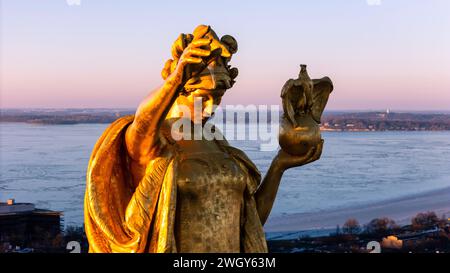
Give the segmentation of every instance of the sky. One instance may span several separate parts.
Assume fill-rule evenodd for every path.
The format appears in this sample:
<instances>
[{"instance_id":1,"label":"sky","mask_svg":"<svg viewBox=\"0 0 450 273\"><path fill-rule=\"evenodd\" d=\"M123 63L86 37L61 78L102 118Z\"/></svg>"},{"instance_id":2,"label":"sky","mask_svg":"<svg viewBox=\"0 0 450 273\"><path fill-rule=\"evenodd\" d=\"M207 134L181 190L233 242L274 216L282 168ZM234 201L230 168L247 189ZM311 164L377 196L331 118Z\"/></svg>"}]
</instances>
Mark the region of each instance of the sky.
<instances>
[{"instance_id":1,"label":"sky","mask_svg":"<svg viewBox=\"0 0 450 273\"><path fill-rule=\"evenodd\" d=\"M327 110L450 110L450 0L372 0L220 1L56 0L1 0L0 69L0 108L135 108L148 93L163 83L160 73L165 61L170 58L170 46L180 33L191 33L198 24L209 24L220 36L227 34L235 36L240 48L230 63L239 69L238 81L224 96L222 104L280 104L280 91L287 79L297 77L300 64L307 64L312 79L328 76L333 80L335 88L329 99Z\"/></svg>"}]
</instances>

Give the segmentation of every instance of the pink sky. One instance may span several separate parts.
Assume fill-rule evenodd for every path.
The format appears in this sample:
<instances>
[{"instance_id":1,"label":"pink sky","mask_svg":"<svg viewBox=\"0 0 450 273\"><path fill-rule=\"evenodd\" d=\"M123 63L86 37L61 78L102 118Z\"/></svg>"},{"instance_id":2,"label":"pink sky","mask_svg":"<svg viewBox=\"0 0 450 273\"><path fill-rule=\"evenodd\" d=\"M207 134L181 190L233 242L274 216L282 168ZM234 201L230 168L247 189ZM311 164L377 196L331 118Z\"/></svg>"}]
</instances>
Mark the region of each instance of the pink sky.
<instances>
[{"instance_id":1,"label":"pink sky","mask_svg":"<svg viewBox=\"0 0 450 273\"><path fill-rule=\"evenodd\" d=\"M161 4L142 3L129 5L119 1L82 1L80 6L69 6L63 1L44 1L18 0L2 2L1 17L1 89L0 104L1 108L42 107L60 108L75 107L135 108L143 97L162 82L160 71L166 59L170 57L170 45L180 32L190 32L199 23L210 24L220 35L231 34L238 40L239 50L232 63L240 72L235 86L224 97L224 104L280 104L279 92L286 80L297 76L300 63L307 63L311 77L330 76L336 86L326 109L332 110L355 109L450 110L450 20L446 11L450 10L450 1L383 1L381 6L370 6L363 0L342 1L338 4L331 0L287 2L283 5L263 2L236 2L232 5L220 8L223 12L213 13L202 10L204 6L195 7L179 2L175 4ZM211 3L206 9L220 9ZM197 16L185 10L199 12ZM173 21L167 22L169 14Z\"/></svg>"}]
</instances>

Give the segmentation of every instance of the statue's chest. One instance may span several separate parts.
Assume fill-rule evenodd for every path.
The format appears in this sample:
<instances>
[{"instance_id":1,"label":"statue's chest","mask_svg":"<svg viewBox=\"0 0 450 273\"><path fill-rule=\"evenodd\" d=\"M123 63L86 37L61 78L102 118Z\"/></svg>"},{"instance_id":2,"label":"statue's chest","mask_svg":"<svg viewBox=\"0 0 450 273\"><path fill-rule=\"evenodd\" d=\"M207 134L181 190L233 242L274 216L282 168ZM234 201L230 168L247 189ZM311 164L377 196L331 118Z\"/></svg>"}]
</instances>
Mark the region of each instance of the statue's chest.
<instances>
[{"instance_id":1,"label":"statue's chest","mask_svg":"<svg viewBox=\"0 0 450 273\"><path fill-rule=\"evenodd\" d=\"M202 147L202 143L195 143L196 146L183 149L182 145L179 154L177 178L177 186L179 194L195 197L209 196L214 195L243 193L246 183L247 173L235 159L215 145L213 147L209 142L206 146Z\"/></svg>"}]
</instances>

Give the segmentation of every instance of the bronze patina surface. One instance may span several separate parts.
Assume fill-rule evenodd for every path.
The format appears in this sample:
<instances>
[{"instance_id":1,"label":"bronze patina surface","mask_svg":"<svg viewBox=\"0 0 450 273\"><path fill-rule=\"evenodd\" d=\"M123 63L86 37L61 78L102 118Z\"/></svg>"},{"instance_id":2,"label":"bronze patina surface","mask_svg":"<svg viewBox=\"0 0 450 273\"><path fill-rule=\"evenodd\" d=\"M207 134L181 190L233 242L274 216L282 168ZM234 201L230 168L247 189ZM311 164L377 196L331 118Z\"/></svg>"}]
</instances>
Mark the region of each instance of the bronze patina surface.
<instances>
[{"instance_id":1,"label":"bronze patina surface","mask_svg":"<svg viewBox=\"0 0 450 273\"><path fill-rule=\"evenodd\" d=\"M281 120L280 126L279 141L281 148L289 154L299 156L307 154L311 147L315 146L322 142L319 125L321 117L333 87L332 81L327 77L320 79L311 80L306 69L306 65L300 65L301 69L297 79L289 79L283 87L281 93L283 109L284 113Z\"/></svg>"}]
</instances>

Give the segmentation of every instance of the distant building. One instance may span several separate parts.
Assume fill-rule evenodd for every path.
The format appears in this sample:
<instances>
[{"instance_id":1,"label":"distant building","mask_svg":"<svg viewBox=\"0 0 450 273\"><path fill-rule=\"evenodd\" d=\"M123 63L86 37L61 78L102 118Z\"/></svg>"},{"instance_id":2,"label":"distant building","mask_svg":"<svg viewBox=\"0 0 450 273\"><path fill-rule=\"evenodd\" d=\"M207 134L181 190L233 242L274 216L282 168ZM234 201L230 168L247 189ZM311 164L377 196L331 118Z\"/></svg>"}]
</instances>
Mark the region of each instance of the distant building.
<instances>
[{"instance_id":1,"label":"distant building","mask_svg":"<svg viewBox=\"0 0 450 273\"><path fill-rule=\"evenodd\" d=\"M28 203L16 203L14 199L10 199L5 203L0 202L0 243L8 243L15 246L28 247L33 247L37 245L48 245L50 240L54 238L61 233L61 217L62 213L54 211L41 209L36 209L34 204Z\"/></svg>"}]
</instances>

